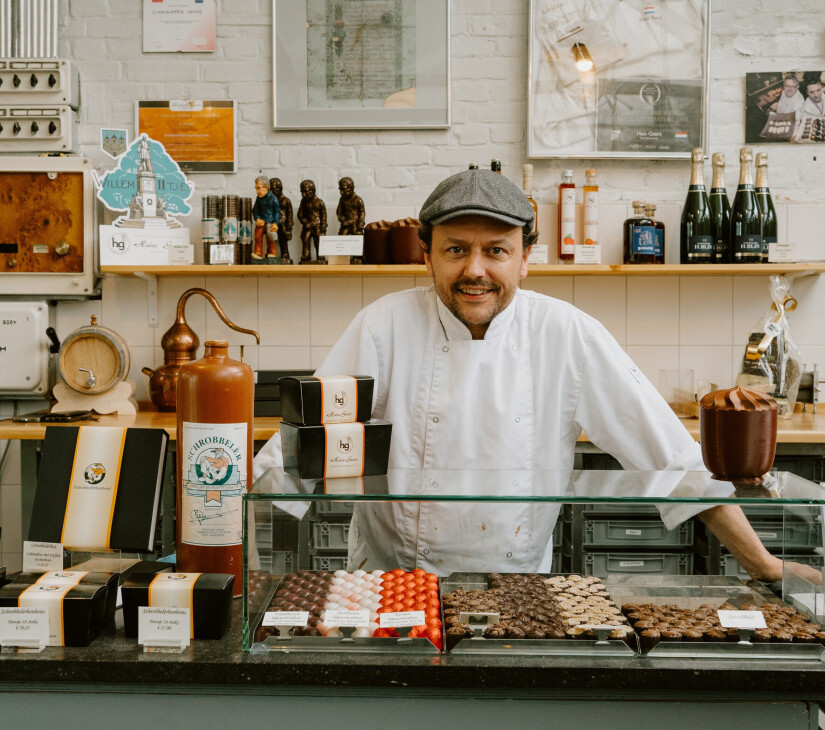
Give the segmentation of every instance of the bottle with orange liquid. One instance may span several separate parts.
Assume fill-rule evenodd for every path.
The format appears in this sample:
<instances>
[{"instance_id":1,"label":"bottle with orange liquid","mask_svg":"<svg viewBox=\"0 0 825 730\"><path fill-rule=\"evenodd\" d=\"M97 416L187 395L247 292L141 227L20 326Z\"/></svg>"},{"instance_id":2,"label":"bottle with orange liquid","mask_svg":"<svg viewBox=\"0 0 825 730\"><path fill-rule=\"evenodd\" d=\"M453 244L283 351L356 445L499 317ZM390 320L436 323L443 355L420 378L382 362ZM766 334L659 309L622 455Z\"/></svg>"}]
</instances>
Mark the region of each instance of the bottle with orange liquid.
<instances>
[{"instance_id":1,"label":"bottle with orange liquid","mask_svg":"<svg viewBox=\"0 0 825 730\"><path fill-rule=\"evenodd\" d=\"M585 171L586 178L583 188L583 211L584 233L584 241L585 245L594 245L598 244L599 236L598 230L599 226L598 213L598 209L599 189L595 169L591 168Z\"/></svg>"},{"instance_id":2,"label":"bottle with orange liquid","mask_svg":"<svg viewBox=\"0 0 825 730\"><path fill-rule=\"evenodd\" d=\"M573 181L573 170L565 170L559 185L558 232L558 256L561 261L570 261L574 260L576 219L576 187Z\"/></svg>"}]
</instances>

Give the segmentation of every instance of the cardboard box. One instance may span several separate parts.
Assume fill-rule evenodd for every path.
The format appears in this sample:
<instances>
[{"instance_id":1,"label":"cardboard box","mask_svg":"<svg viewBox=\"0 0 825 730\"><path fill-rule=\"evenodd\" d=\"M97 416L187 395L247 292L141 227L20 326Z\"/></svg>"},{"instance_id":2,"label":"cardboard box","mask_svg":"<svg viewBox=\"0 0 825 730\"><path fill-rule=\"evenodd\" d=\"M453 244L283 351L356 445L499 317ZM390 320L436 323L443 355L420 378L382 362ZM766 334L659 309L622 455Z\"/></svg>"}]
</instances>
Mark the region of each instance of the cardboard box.
<instances>
[{"instance_id":1,"label":"cardboard box","mask_svg":"<svg viewBox=\"0 0 825 730\"><path fill-rule=\"evenodd\" d=\"M371 376L356 375L352 376L297 376L283 377L279 381L283 421L297 425L316 425L338 423L364 422L370 419L372 404L374 381Z\"/></svg>"},{"instance_id":2,"label":"cardboard box","mask_svg":"<svg viewBox=\"0 0 825 730\"><path fill-rule=\"evenodd\" d=\"M175 565L171 563L152 560L141 560L133 558L119 558L95 557L83 562L73 565L70 570L97 572L117 572L120 586L131 576L140 573L153 575L162 572L174 572Z\"/></svg>"},{"instance_id":3,"label":"cardboard box","mask_svg":"<svg viewBox=\"0 0 825 730\"><path fill-rule=\"evenodd\" d=\"M285 471L301 479L311 479L381 475L387 472L392 425L388 422L375 419L362 423L303 426L282 422L280 429Z\"/></svg>"},{"instance_id":4,"label":"cardboard box","mask_svg":"<svg viewBox=\"0 0 825 730\"><path fill-rule=\"evenodd\" d=\"M234 578L233 574L211 574L161 573L156 575L136 574L125 581L122 588L124 629L127 638L138 638L138 607L153 606L171 606L191 609L193 639L220 639L230 626ZM193 583L187 582L184 577L197 576ZM180 583L181 590L175 591L175 583ZM150 602L150 589L153 596L158 596Z\"/></svg>"},{"instance_id":5,"label":"cardboard box","mask_svg":"<svg viewBox=\"0 0 825 730\"><path fill-rule=\"evenodd\" d=\"M22 607L35 605L31 600L41 598L49 603L50 623L50 646L87 646L100 632L102 628L101 617L105 614L108 591L106 585L67 585L39 583L32 584L18 583L9 583L0 589L0 607L7 608ZM44 607L45 603L38 601L36 607Z\"/></svg>"},{"instance_id":6,"label":"cardboard box","mask_svg":"<svg viewBox=\"0 0 825 730\"><path fill-rule=\"evenodd\" d=\"M51 426L46 430L28 537L29 541L58 542L68 549L92 551L121 550L128 552L150 552L154 550L155 534L169 437L163 429Z\"/></svg>"}]
</instances>

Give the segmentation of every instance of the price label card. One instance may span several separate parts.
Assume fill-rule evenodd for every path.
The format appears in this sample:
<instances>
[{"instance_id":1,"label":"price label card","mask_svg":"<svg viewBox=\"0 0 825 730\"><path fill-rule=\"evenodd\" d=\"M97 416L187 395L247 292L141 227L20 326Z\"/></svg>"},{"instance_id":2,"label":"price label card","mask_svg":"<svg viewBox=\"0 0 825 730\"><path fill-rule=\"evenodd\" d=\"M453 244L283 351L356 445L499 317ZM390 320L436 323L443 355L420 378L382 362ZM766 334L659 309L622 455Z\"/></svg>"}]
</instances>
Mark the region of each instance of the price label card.
<instances>
[{"instance_id":1,"label":"price label card","mask_svg":"<svg viewBox=\"0 0 825 730\"><path fill-rule=\"evenodd\" d=\"M33 541L24 541L23 562L23 571L28 572L38 572L63 571L63 547L61 543L57 543Z\"/></svg>"},{"instance_id":2,"label":"price label card","mask_svg":"<svg viewBox=\"0 0 825 730\"><path fill-rule=\"evenodd\" d=\"M169 247L168 252L170 265L191 265L194 260L194 249L191 244L185 243L172 242Z\"/></svg>"},{"instance_id":3,"label":"price label card","mask_svg":"<svg viewBox=\"0 0 825 730\"><path fill-rule=\"evenodd\" d=\"M758 629L762 629L767 628L764 616L761 611L718 610L717 612L721 626L725 628Z\"/></svg>"},{"instance_id":4,"label":"price label card","mask_svg":"<svg viewBox=\"0 0 825 730\"><path fill-rule=\"evenodd\" d=\"M138 643L145 646L152 646L167 647L180 646L181 650L190 644L191 614L189 609L170 607L139 607Z\"/></svg>"},{"instance_id":5,"label":"price label card","mask_svg":"<svg viewBox=\"0 0 825 730\"><path fill-rule=\"evenodd\" d=\"M480 625L488 625L500 623L500 614L492 612L473 612L461 611L459 614L459 621L462 623Z\"/></svg>"},{"instance_id":6,"label":"price label card","mask_svg":"<svg viewBox=\"0 0 825 730\"><path fill-rule=\"evenodd\" d=\"M608 630L612 631L618 629L627 628L620 625L612 625L590 624L581 624L576 628L580 628L586 630Z\"/></svg>"},{"instance_id":7,"label":"price label card","mask_svg":"<svg viewBox=\"0 0 825 730\"><path fill-rule=\"evenodd\" d=\"M574 264L601 264L601 248L600 244L592 244L588 245L582 244L576 244L574 247Z\"/></svg>"},{"instance_id":8,"label":"price label card","mask_svg":"<svg viewBox=\"0 0 825 730\"><path fill-rule=\"evenodd\" d=\"M342 609L336 609L334 610L328 610L324 612L324 622L327 626L346 627L368 627L370 612L366 609L353 611Z\"/></svg>"},{"instance_id":9,"label":"price label card","mask_svg":"<svg viewBox=\"0 0 825 730\"><path fill-rule=\"evenodd\" d=\"M37 647L41 649L48 645L50 636L48 609L44 608L0 608L0 645L29 648Z\"/></svg>"},{"instance_id":10,"label":"price label card","mask_svg":"<svg viewBox=\"0 0 825 730\"><path fill-rule=\"evenodd\" d=\"M269 611L265 613L262 624L264 626L293 626L306 627L309 619L309 611Z\"/></svg>"},{"instance_id":11,"label":"price label card","mask_svg":"<svg viewBox=\"0 0 825 730\"><path fill-rule=\"evenodd\" d=\"M357 256L361 256L363 252L363 236L359 235L346 235L342 236L319 236L319 255L328 256L342 255Z\"/></svg>"},{"instance_id":12,"label":"price label card","mask_svg":"<svg viewBox=\"0 0 825 730\"><path fill-rule=\"evenodd\" d=\"M425 611L390 612L379 614L379 625L383 628L389 628L419 626L424 625L426 621Z\"/></svg>"},{"instance_id":13,"label":"price label card","mask_svg":"<svg viewBox=\"0 0 825 730\"><path fill-rule=\"evenodd\" d=\"M209 248L209 264L234 264L234 244L211 244Z\"/></svg>"},{"instance_id":14,"label":"price label card","mask_svg":"<svg viewBox=\"0 0 825 730\"><path fill-rule=\"evenodd\" d=\"M548 249L548 245L544 244L534 244L531 248L528 258L528 264L547 264L549 252Z\"/></svg>"},{"instance_id":15,"label":"price label card","mask_svg":"<svg viewBox=\"0 0 825 730\"><path fill-rule=\"evenodd\" d=\"M795 244L791 243L783 243L773 242L769 244L768 260L772 263L791 263L796 261Z\"/></svg>"}]
</instances>

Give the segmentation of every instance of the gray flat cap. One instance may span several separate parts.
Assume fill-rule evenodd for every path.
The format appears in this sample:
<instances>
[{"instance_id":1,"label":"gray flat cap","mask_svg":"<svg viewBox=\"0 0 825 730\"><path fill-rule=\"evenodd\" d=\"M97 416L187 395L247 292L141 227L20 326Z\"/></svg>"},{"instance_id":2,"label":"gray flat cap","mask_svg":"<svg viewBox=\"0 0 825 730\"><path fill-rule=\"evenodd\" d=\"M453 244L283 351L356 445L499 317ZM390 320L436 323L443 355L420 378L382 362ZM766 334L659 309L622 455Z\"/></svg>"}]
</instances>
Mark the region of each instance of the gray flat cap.
<instances>
[{"instance_id":1,"label":"gray flat cap","mask_svg":"<svg viewBox=\"0 0 825 730\"><path fill-rule=\"evenodd\" d=\"M443 223L459 216L478 215L489 217L512 225L522 227L528 233L533 230L534 212L524 193L513 183L501 174L486 170L467 170L449 177L438 184L422 206L419 217L422 224L431 226Z\"/></svg>"}]
</instances>

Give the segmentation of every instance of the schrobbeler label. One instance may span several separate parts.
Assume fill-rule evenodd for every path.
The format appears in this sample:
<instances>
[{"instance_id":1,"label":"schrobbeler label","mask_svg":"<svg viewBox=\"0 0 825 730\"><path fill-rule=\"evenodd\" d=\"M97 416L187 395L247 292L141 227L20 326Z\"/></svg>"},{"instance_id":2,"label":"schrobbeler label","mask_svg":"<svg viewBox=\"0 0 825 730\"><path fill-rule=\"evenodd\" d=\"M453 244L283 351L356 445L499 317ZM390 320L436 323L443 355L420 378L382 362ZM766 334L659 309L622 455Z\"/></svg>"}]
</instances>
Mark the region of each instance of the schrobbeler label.
<instances>
[{"instance_id":1,"label":"schrobbeler label","mask_svg":"<svg viewBox=\"0 0 825 730\"><path fill-rule=\"evenodd\" d=\"M194 638L193 593L194 587L201 573L159 573L151 582L148 589L148 601L150 607L170 607L187 609L193 614L190 623L190 638Z\"/></svg>"},{"instance_id":2,"label":"schrobbeler label","mask_svg":"<svg viewBox=\"0 0 825 730\"><path fill-rule=\"evenodd\" d=\"M87 571L51 571L43 574L36 582L37 583L74 586L80 583L81 579L87 574Z\"/></svg>"},{"instance_id":3,"label":"schrobbeler label","mask_svg":"<svg viewBox=\"0 0 825 730\"><path fill-rule=\"evenodd\" d=\"M321 424L353 423L357 421L357 380L351 376L332 376L319 378L321 386Z\"/></svg>"},{"instance_id":4,"label":"schrobbeler label","mask_svg":"<svg viewBox=\"0 0 825 730\"><path fill-rule=\"evenodd\" d=\"M363 476L365 442L364 427L362 423L349 423L345 424L333 424L325 426L325 465L324 478L349 477Z\"/></svg>"},{"instance_id":5,"label":"schrobbeler label","mask_svg":"<svg viewBox=\"0 0 825 730\"><path fill-rule=\"evenodd\" d=\"M18 600L18 608L40 608L47 609L49 625L49 646L64 646L63 613L63 597L73 588L73 584L49 584L35 583L20 593Z\"/></svg>"}]
</instances>

